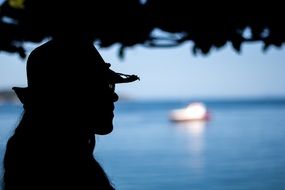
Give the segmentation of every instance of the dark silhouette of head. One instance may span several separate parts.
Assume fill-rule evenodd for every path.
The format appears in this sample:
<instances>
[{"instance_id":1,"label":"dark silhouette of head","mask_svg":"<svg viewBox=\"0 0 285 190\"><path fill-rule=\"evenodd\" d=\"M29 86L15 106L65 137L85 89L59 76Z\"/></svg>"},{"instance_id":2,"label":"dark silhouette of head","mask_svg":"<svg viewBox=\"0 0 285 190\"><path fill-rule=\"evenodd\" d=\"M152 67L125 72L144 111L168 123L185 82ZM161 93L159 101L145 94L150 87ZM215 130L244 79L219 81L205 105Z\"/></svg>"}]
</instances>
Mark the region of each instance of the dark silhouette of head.
<instances>
[{"instance_id":1,"label":"dark silhouette of head","mask_svg":"<svg viewBox=\"0 0 285 190\"><path fill-rule=\"evenodd\" d=\"M57 105L58 108L63 107L65 113L70 117L78 121L84 125L94 126L93 130L95 134L108 134L113 130L112 123L114 106L114 102L118 100L118 96L114 92L115 81L110 74L110 65L106 64L96 49L93 45L92 37L88 36L88 33L78 32L74 32L66 34L60 32L55 35L53 40L35 49L29 56L27 64L27 71L28 87L25 89L15 89L17 94L21 97L22 90L28 93L23 92L27 96L33 96L25 99L30 101L22 103L38 106L42 102L50 102L50 104L43 106L47 109L52 109L54 114L61 109L54 109L53 105ZM95 124L95 121L102 125Z\"/></svg>"}]
</instances>

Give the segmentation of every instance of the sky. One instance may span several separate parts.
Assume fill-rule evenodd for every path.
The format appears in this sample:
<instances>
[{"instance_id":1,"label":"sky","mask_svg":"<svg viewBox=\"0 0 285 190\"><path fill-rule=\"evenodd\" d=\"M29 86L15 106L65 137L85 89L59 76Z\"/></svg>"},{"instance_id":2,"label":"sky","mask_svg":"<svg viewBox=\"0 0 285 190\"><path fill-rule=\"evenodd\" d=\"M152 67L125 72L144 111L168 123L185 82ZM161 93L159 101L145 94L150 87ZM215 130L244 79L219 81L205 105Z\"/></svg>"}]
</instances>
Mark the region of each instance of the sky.
<instances>
[{"instance_id":1,"label":"sky","mask_svg":"<svg viewBox=\"0 0 285 190\"><path fill-rule=\"evenodd\" d=\"M135 74L140 77L140 81L124 84L116 84L116 90L119 95L135 99L154 99L187 98L254 98L285 97L285 48L278 49L272 46L266 53L262 52L262 44L258 43L244 44L240 54L236 52L228 45L221 49L214 49L207 55L192 55L191 50L192 44L189 42L177 47L167 48L148 48L140 46L136 46L126 49L124 59L118 58L118 45L114 45L109 48L100 48L96 46L106 62L111 63L111 69L118 72L129 74ZM19 86L23 87L27 85L26 76L26 60L19 59L19 55L0 52L0 89L10 89L14 86ZM28 50L32 50L35 46L31 45Z\"/></svg>"}]
</instances>

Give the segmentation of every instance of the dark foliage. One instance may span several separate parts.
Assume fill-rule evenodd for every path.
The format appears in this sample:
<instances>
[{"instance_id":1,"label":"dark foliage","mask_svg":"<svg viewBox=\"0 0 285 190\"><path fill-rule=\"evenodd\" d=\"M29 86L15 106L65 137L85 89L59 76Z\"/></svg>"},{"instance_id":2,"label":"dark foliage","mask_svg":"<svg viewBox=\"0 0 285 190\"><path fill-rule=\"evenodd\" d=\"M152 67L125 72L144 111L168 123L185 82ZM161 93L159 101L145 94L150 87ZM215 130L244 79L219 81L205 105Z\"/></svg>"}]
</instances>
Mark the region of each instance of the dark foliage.
<instances>
[{"instance_id":1,"label":"dark foliage","mask_svg":"<svg viewBox=\"0 0 285 190\"><path fill-rule=\"evenodd\" d=\"M263 42L265 51L269 46L281 47L285 40L285 30L283 26L282 5L274 1L267 2L231 1L227 3L217 2L210 2L202 0L198 1L174 0L148 0L144 2L139 0L92 0L71 1L63 0L6 0L2 5L0 11L0 50L14 53L18 53L21 57L25 57L24 42L40 42L51 35L56 30L60 30L71 26L76 30L88 30L93 31L96 41L101 47L108 47L114 44L121 44L119 52L122 56L124 48L136 45L141 45L149 47L172 47L177 46L185 42L193 42L192 53L208 54L212 48L218 48L223 47L226 43L231 43L233 47L237 52L241 52L241 45L245 42ZM167 33L163 35L152 32L157 28ZM251 31L249 35L245 35L245 29Z\"/></svg>"}]
</instances>

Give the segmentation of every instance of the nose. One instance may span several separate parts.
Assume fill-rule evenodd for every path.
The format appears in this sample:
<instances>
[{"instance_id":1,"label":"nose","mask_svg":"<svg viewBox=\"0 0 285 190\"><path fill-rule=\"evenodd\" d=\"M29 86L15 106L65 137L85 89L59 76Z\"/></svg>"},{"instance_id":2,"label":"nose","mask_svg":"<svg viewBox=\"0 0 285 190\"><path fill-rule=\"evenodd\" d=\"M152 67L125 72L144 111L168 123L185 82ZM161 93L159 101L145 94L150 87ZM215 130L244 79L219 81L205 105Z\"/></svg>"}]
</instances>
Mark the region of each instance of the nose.
<instances>
[{"instance_id":1,"label":"nose","mask_svg":"<svg viewBox=\"0 0 285 190\"><path fill-rule=\"evenodd\" d=\"M119 97L116 93L113 93L113 102L114 102L118 101Z\"/></svg>"}]
</instances>

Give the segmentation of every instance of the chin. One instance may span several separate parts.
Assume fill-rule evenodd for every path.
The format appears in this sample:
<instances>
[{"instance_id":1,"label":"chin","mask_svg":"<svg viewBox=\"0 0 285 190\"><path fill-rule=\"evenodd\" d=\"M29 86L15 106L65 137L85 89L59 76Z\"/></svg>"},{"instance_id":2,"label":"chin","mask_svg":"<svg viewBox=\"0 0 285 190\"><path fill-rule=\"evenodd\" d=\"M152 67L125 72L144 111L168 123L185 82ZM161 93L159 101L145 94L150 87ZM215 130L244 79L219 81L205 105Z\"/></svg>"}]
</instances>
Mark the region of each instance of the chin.
<instances>
[{"instance_id":1,"label":"chin","mask_svg":"<svg viewBox=\"0 0 285 190\"><path fill-rule=\"evenodd\" d=\"M105 135L110 134L113 130L113 125L109 125L109 126L104 125L104 126L101 127L103 128L97 129L95 130L95 134L98 135Z\"/></svg>"},{"instance_id":2,"label":"chin","mask_svg":"<svg viewBox=\"0 0 285 190\"><path fill-rule=\"evenodd\" d=\"M108 116L110 117L102 117L98 123L96 129L94 131L95 134L102 135L106 135L112 132L113 130L113 115Z\"/></svg>"},{"instance_id":3,"label":"chin","mask_svg":"<svg viewBox=\"0 0 285 190\"><path fill-rule=\"evenodd\" d=\"M110 112L102 112L104 111L100 112L99 113L96 117L95 119L93 116L93 119L89 121L93 123L94 123L95 120L97 122L94 124L90 124L95 127L93 127L93 133L95 134L102 135L106 135L112 132L113 130L113 123L114 113L109 111Z\"/></svg>"}]
</instances>

